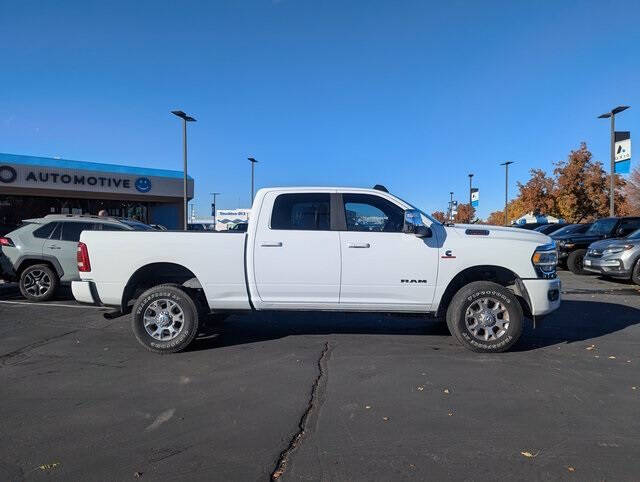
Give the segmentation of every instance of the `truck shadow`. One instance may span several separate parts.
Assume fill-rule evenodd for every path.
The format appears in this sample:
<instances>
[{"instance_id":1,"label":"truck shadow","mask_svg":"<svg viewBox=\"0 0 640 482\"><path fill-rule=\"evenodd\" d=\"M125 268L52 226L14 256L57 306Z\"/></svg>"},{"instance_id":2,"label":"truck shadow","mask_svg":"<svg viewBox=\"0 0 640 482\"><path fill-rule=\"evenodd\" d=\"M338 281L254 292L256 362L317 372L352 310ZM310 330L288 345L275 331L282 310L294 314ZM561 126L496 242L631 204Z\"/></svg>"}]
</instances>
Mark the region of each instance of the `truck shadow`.
<instances>
[{"instance_id":1,"label":"truck shadow","mask_svg":"<svg viewBox=\"0 0 640 482\"><path fill-rule=\"evenodd\" d=\"M205 323L190 350L195 351L267 341L298 335L390 335L427 336L424 343L434 350L457 344L449 334L445 323L438 320L415 316L356 313L308 312L255 312L257 313L233 315L221 323ZM589 301L565 300L558 311L550 315L533 330L531 322L527 320L522 337L511 351L527 351L561 343L579 342L617 332L640 322L640 310L623 304Z\"/></svg>"}]
</instances>

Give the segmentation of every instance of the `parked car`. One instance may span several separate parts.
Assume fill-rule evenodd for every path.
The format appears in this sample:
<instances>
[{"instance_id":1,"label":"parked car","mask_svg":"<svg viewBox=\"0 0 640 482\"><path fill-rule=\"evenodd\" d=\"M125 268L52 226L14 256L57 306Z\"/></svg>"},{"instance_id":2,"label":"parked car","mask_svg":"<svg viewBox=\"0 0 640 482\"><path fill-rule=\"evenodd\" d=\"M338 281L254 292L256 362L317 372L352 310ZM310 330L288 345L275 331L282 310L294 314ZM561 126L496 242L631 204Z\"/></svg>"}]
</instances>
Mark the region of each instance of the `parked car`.
<instances>
[{"instance_id":1,"label":"parked car","mask_svg":"<svg viewBox=\"0 0 640 482\"><path fill-rule=\"evenodd\" d=\"M450 331L463 346L476 352L499 352L507 350L521 337L525 314L538 318L560 307L560 281L556 277L556 248L547 235L506 227L470 225L442 225L410 204L380 189L318 188L262 188L255 197L247 232L206 235L200 233L152 232L109 233L83 232L77 249L81 281L72 282L73 295L80 302L115 306L124 313L132 307L132 329L139 342L154 353L170 353L184 350L195 338L203 314L233 311L292 310L396 312L430 314L446 319Z\"/></svg>"},{"instance_id":2,"label":"parked car","mask_svg":"<svg viewBox=\"0 0 640 482\"><path fill-rule=\"evenodd\" d=\"M633 282L640 285L640 263L637 262L640 258L640 228L624 238L609 239L595 242L590 245L585 256L583 264L586 271L593 272L605 276L622 279L632 279Z\"/></svg>"},{"instance_id":3,"label":"parked car","mask_svg":"<svg viewBox=\"0 0 640 482\"><path fill-rule=\"evenodd\" d=\"M248 223L246 222L239 222L241 223L237 223L229 228L228 230L231 231L235 231L246 232L248 228Z\"/></svg>"},{"instance_id":4,"label":"parked car","mask_svg":"<svg viewBox=\"0 0 640 482\"><path fill-rule=\"evenodd\" d=\"M137 221L125 219L82 215L48 215L42 218L23 220L23 225L0 239L0 279L18 281L20 290L24 297L31 301L45 301L52 298L60 284L67 284L74 280L78 280L77 247L81 232L86 230L107 231L151 230L149 226Z\"/></svg>"},{"instance_id":5,"label":"parked car","mask_svg":"<svg viewBox=\"0 0 640 482\"><path fill-rule=\"evenodd\" d=\"M565 223L548 223L550 224L543 225L533 229L536 231L547 235L551 235L554 232L568 225Z\"/></svg>"},{"instance_id":6,"label":"parked car","mask_svg":"<svg viewBox=\"0 0 640 482\"><path fill-rule=\"evenodd\" d=\"M554 232L550 235L552 239L557 240L564 239L570 235L579 234L583 234L588 230L592 223L581 223L577 224L568 224Z\"/></svg>"},{"instance_id":7,"label":"parked car","mask_svg":"<svg viewBox=\"0 0 640 482\"><path fill-rule=\"evenodd\" d=\"M564 262L569 270L576 274L587 274L583 267L583 260L588 248L591 243L604 239L617 238L623 237L640 228L640 217L610 217L597 220L588 228L584 234L570 234L558 240L557 244L558 248L558 256L560 264Z\"/></svg>"}]
</instances>

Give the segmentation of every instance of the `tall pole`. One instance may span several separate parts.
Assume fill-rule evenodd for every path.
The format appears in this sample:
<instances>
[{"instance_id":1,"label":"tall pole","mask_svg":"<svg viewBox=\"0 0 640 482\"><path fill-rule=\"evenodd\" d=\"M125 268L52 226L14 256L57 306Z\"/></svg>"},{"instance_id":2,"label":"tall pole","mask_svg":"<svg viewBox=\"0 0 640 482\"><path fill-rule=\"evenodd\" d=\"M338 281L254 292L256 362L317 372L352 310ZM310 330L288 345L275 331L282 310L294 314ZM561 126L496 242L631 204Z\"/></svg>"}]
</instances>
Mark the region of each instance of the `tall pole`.
<instances>
[{"instance_id":1,"label":"tall pole","mask_svg":"<svg viewBox=\"0 0 640 482\"><path fill-rule=\"evenodd\" d=\"M214 192L209 194L213 196L212 209L213 225L213 229L215 232L216 228L216 196L221 194L218 192Z\"/></svg>"},{"instance_id":2,"label":"tall pole","mask_svg":"<svg viewBox=\"0 0 640 482\"><path fill-rule=\"evenodd\" d=\"M170 112L183 120L183 216L184 220L183 225L183 229L186 231L188 227L188 210L187 187L188 183L187 164L187 122L195 122L196 119L179 110L175 110Z\"/></svg>"},{"instance_id":3,"label":"tall pole","mask_svg":"<svg viewBox=\"0 0 640 482\"><path fill-rule=\"evenodd\" d=\"M506 162L499 165L505 165L505 201L504 216L504 220L505 226L508 226L508 173L509 165L513 163L513 161L506 161Z\"/></svg>"},{"instance_id":4,"label":"tall pole","mask_svg":"<svg viewBox=\"0 0 640 482\"><path fill-rule=\"evenodd\" d=\"M601 115L597 118L610 118L610 217L615 215L614 203L615 185L615 115L629 108L629 106L619 106L612 109L611 111Z\"/></svg>"},{"instance_id":5,"label":"tall pole","mask_svg":"<svg viewBox=\"0 0 640 482\"><path fill-rule=\"evenodd\" d=\"M448 217L450 222L452 221L453 217L453 192L450 192L450 197L449 208Z\"/></svg>"},{"instance_id":6,"label":"tall pole","mask_svg":"<svg viewBox=\"0 0 640 482\"><path fill-rule=\"evenodd\" d=\"M254 168L255 164L259 161L251 157L247 159L250 161L251 165L251 203L253 206L254 194Z\"/></svg>"},{"instance_id":7,"label":"tall pole","mask_svg":"<svg viewBox=\"0 0 640 482\"><path fill-rule=\"evenodd\" d=\"M468 222L471 223L472 219L472 178L475 174L469 174L469 218Z\"/></svg>"},{"instance_id":8,"label":"tall pole","mask_svg":"<svg viewBox=\"0 0 640 482\"><path fill-rule=\"evenodd\" d=\"M184 226L183 228L186 232L188 228L188 221L187 217L188 213L187 186L187 123L186 119L183 119L183 194L184 216Z\"/></svg>"},{"instance_id":9,"label":"tall pole","mask_svg":"<svg viewBox=\"0 0 640 482\"><path fill-rule=\"evenodd\" d=\"M615 215L614 210L614 197L615 183L614 179L615 163L615 114L616 113L612 112L610 126L611 126L610 139L610 205L610 217L613 217Z\"/></svg>"}]
</instances>

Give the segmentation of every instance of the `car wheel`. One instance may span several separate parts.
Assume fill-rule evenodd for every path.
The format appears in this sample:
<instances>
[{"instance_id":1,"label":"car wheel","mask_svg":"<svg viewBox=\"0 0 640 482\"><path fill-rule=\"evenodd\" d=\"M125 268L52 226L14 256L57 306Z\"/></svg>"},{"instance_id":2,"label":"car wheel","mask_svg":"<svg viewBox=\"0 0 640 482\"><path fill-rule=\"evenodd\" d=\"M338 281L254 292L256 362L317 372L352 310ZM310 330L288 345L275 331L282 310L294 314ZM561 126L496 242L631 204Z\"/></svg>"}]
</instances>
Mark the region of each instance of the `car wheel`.
<instances>
[{"instance_id":1,"label":"car wheel","mask_svg":"<svg viewBox=\"0 0 640 482\"><path fill-rule=\"evenodd\" d=\"M522 333L524 316L519 301L511 291L496 283L480 281L470 283L459 290L451 301L446 314L447 324L450 331L459 342L468 349L475 352L503 352L507 350L518 340Z\"/></svg>"},{"instance_id":2,"label":"car wheel","mask_svg":"<svg viewBox=\"0 0 640 482\"><path fill-rule=\"evenodd\" d=\"M199 325L199 312L196 304L186 291L174 285L160 285L143 292L136 301L132 311L132 329L137 339L144 347L153 352L161 354L174 353L182 351L188 347L198 333Z\"/></svg>"},{"instance_id":3,"label":"car wheel","mask_svg":"<svg viewBox=\"0 0 640 482\"><path fill-rule=\"evenodd\" d=\"M638 285L640 285L640 260L639 260L635 262L631 278L634 283Z\"/></svg>"},{"instance_id":4,"label":"car wheel","mask_svg":"<svg viewBox=\"0 0 640 482\"><path fill-rule=\"evenodd\" d=\"M59 278L53 269L49 266L45 264L37 264L28 267L21 273L19 283L19 288L23 296L29 301L38 302L48 301L54 296L59 285Z\"/></svg>"},{"instance_id":5,"label":"car wheel","mask_svg":"<svg viewBox=\"0 0 640 482\"><path fill-rule=\"evenodd\" d=\"M586 249L579 249L570 253L567 259L567 264L568 268L572 273L581 275L588 274L588 272L584 270L583 265L584 257L586 254Z\"/></svg>"}]
</instances>

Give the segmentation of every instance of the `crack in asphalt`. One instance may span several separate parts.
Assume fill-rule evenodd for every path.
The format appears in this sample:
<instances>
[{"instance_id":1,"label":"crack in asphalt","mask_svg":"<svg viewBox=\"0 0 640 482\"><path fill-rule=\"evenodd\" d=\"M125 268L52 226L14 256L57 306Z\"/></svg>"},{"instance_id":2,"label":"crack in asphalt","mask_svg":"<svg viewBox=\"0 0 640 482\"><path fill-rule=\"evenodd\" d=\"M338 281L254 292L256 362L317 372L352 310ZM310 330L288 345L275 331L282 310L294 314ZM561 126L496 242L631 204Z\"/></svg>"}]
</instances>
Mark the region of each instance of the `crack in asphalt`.
<instances>
[{"instance_id":1,"label":"crack in asphalt","mask_svg":"<svg viewBox=\"0 0 640 482\"><path fill-rule=\"evenodd\" d=\"M319 392L326 387L327 362L330 354L329 347L329 343L325 342L319 358L317 364L319 372L312 386L309 401L307 407L298 424L298 430L291 439L288 445L280 454L276 462L276 466L270 477L271 482L280 478L286 470L290 457L300 444L306 431L310 416L313 411L318 405Z\"/></svg>"},{"instance_id":2,"label":"crack in asphalt","mask_svg":"<svg viewBox=\"0 0 640 482\"><path fill-rule=\"evenodd\" d=\"M50 343L66 336L81 331L78 329L70 331L38 341L22 347L11 352L4 354L0 355L0 365L6 365L16 357L24 356L31 351L35 349Z\"/></svg>"}]
</instances>

